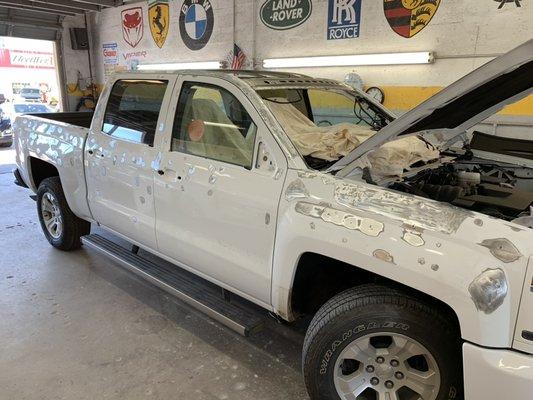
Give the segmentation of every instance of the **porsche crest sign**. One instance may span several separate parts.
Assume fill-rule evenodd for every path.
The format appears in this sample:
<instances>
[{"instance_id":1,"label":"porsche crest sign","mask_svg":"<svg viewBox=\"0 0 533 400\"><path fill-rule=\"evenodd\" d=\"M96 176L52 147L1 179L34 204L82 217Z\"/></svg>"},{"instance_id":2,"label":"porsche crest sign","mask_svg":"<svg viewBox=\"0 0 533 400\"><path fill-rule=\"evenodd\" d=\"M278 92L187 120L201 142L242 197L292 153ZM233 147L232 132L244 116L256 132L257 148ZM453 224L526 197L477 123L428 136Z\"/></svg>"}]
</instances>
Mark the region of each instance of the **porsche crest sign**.
<instances>
[{"instance_id":1,"label":"porsche crest sign","mask_svg":"<svg viewBox=\"0 0 533 400\"><path fill-rule=\"evenodd\" d=\"M392 29L398 34L406 38L410 38L414 36L424 29L430 22L436 13L440 5L441 0L384 0L384 9L387 20Z\"/></svg>"}]
</instances>

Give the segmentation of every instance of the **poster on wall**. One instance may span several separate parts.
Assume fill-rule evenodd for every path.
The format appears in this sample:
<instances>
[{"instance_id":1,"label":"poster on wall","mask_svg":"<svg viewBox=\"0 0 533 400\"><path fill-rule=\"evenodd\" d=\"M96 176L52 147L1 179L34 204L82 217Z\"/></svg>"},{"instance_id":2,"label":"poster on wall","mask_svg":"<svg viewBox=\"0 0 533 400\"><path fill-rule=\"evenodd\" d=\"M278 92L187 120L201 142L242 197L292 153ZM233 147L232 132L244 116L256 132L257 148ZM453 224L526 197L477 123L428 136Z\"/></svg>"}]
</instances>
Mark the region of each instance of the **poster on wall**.
<instances>
[{"instance_id":1,"label":"poster on wall","mask_svg":"<svg viewBox=\"0 0 533 400\"><path fill-rule=\"evenodd\" d=\"M329 40L333 40L354 38L358 38L360 33L361 9L362 0L328 0L328 15L327 38Z\"/></svg>"},{"instance_id":2,"label":"poster on wall","mask_svg":"<svg viewBox=\"0 0 533 400\"><path fill-rule=\"evenodd\" d=\"M115 72L119 63L118 46L119 45L115 42L102 43L103 58L104 68L104 73L106 78L114 72Z\"/></svg>"},{"instance_id":3,"label":"poster on wall","mask_svg":"<svg viewBox=\"0 0 533 400\"><path fill-rule=\"evenodd\" d=\"M148 10L149 24L152 37L154 41L159 48L162 48L168 35L169 29L170 13L168 0L148 0Z\"/></svg>"},{"instance_id":4,"label":"poster on wall","mask_svg":"<svg viewBox=\"0 0 533 400\"><path fill-rule=\"evenodd\" d=\"M406 38L410 38L414 36L424 29L430 22L436 13L440 5L441 0L384 0L384 10L386 18L392 28L397 34Z\"/></svg>"},{"instance_id":5,"label":"poster on wall","mask_svg":"<svg viewBox=\"0 0 533 400\"><path fill-rule=\"evenodd\" d=\"M285 30L294 28L302 24L311 16L312 10L312 0L266 0L263 4L260 10L260 17L263 24L271 29L280 30ZM345 2L347 0L340 0Z\"/></svg>"},{"instance_id":6,"label":"poster on wall","mask_svg":"<svg viewBox=\"0 0 533 400\"><path fill-rule=\"evenodd\" d=\"M136 47L142 39L144 34L143 11L141 7L137 7L133 8L130 8L122 11L121 15L122 17L122 27L123 37L126 43L132 47Z\"/></svg>"},{"instance_id":7,"label":"poster on wall","mask_svg":"<svg viewBox=\"0 0 533 400\"><path fill-rule=\"evenodd\" d=\"M186 46L192 50L199 50L205 47L209 41L213 31L214 25L214 13L210 0L185 0L182 4L179 17L179 26L181 38Z\"/></svg>"}]
</instances>

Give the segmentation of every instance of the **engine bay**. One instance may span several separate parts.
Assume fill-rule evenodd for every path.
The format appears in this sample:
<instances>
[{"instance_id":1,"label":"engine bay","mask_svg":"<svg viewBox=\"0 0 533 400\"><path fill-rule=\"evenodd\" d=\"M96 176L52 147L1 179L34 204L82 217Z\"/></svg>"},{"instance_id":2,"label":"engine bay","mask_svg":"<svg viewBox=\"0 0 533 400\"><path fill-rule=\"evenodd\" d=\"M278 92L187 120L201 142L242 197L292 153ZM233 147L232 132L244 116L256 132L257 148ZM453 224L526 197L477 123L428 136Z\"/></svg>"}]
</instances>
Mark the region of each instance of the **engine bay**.
<instances>
[{"instance_id":1,"label":"engine bay","mask_svg":"<svg viewBox=\"0 0 533 400\"><path fill-rule=\"evenodd\" d=\"M456 157L447 157L447 162L439 162L438 166L424 168L413 174L388 184L389 188L403 192L444 202L475 211L497 218L515 222L527 226L532 227L531 207L533 203L533 190L527 188L533 184L533 176L529 178L529 174L524 172L524 168L477 158L469 151Z\"/></svg>"}]
</instances>

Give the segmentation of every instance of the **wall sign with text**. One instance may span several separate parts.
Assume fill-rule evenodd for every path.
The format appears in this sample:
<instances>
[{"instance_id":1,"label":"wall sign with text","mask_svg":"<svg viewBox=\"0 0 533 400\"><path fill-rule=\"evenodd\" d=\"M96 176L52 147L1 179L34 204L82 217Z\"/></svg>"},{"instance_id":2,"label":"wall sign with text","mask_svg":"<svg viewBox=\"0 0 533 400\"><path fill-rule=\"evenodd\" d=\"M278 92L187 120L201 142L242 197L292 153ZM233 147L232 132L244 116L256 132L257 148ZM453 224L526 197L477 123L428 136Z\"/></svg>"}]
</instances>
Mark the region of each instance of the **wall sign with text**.
<instances>
[{"instance_id":1,"label":"wall sign with text","mask_svg":"<svg viewBox=\"0 0 533 400\"><path fill-rule=\"evenodd\" d=\"M360 33L361 9L362 0L328 0L328 16L327 39L330 40L358 38Z\"/></svg>"},{"instance_id":2,"label":"wall sign with text","mask_svg":"<svg viewBox=\"0 0 533 400\"><path fill-rule=\"evenodd\" d=\"M262 4L260 11L260 17L263 24L271 29L280 30L285 30L294 28L304 23L310 16L312 12L312 0L268 0Z\"/></svg>"}]
</instances>

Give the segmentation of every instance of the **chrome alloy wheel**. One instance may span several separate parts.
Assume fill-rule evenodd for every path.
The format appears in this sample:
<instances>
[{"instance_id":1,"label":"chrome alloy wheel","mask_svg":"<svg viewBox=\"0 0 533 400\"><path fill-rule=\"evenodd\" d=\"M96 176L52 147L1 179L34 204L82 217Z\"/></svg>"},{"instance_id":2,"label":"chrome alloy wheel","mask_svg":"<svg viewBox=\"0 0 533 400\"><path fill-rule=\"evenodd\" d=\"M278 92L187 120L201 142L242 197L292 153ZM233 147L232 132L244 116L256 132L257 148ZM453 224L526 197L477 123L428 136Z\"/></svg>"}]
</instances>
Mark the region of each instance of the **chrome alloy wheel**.
<instances>
[{"instance_id":1,"label":"chrome alloy wheel","mask_svg":"<svg viewBox=\"0 0 533 400\"><path fill-rule=\"evenodd\" d=\"M340 398L344 400L434 400L438 396L440 385L440 372L435 359L425 347L415 340L406 336L395 333L376 333L359 338L349 344L341 353L336 361L334 373L334 384Z\"/></svg>"},{"instance_id":2,"label":"chrome alloy wheel","mask_svg":"<svg viewBox=\"0 0 533 400\"><path fill-rule=\"evenodd\" d=\"M63 230L63 220L59 209L59 205L57 200L53 194L47 191L42 197L41 202L41 212L44 223L48 232L52 237L52 238L57 239L61 237Z\"/></svg>"}]
</instances>

